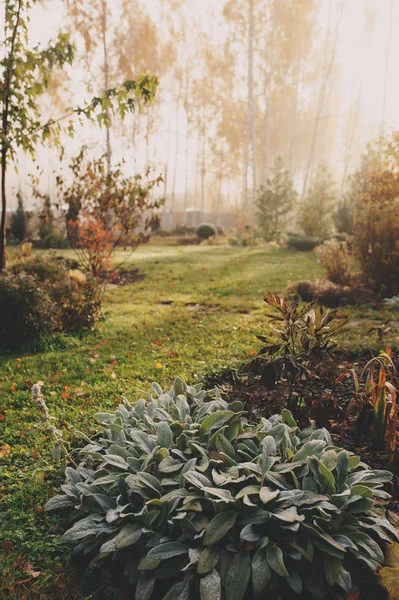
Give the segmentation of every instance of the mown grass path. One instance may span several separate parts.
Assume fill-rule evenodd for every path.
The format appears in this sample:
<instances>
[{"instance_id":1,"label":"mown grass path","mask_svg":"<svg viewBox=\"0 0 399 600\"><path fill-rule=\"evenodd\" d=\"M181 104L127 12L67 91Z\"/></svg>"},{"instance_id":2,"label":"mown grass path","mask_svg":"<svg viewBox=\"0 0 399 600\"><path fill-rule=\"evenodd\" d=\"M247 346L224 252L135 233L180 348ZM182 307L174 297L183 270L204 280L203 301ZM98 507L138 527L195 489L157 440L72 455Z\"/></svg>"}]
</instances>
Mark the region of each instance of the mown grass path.
<instances>
[{"instance_id":1,"label":"mown grass path","mask_svg":"<svg viewBox=\"0 0 399 600\"><path fill-rule=\"evenodd\" d=\"M283 292L294 281L319 278L321 269L314 254L280 250L218 247L185 247L152 244L141 248L129 260L129 266L143 270L147 276L135 284L107 290L105 307L106 318L96 331L81 338L65 337L52 340L42 351L0 356L0 449L0 554L0 597L9 600L16 598L74 598L66 583L64 572L68 554L60 541L56 521L43 514L43 505L61 480L60 468L51 460L49 443L36 425L40 419L30 397L31 384L43 381L43 393L51 412L56 417L66 439L73 438L72 428L94 432L93 412L115 408L122 395L135 400L140 389L147 389L153 380L165 385L178 375L191 382L201 379L205 374L237 366L259 347L253 336L268 329L262 296L267 289ZM380 344L374 334L365 334L372 321L395 317L392 313L343 307L342 314L356 319L357 325L348 329L341 341L342 346L355 352L365 348L379 349ZM389 342L397 345L397 338Z\"/></svg>"}]
</instances>

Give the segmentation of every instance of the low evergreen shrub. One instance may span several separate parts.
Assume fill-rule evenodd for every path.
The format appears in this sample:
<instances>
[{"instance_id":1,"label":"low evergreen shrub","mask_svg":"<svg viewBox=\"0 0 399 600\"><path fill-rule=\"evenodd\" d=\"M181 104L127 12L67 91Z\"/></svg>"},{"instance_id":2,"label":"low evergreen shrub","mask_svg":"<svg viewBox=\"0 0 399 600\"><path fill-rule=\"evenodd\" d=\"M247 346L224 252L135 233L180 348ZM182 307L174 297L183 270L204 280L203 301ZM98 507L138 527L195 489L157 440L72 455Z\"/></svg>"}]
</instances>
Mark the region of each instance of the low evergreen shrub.
<instances>
[{"instance_id":1,"label":"low evergreen shrub","mask_svg":"<svg viewBox=\"0 0 399 600\"><path fill-rule=\"evenodd\" d=\"M382 488L393 479L390 472L371 469L352 453L335 446L327 430L312 427L300 431L288 409L268 419L249 420L240 401L229 403L222 399L218 391L206 392L198 385L192 387L178 379L166 394L158 384L133 406L125 399L114 414L100 413L95 417L106 428L91 440L81 452L82 463L75 469L67 468L62 493L49 500L46 510L68 515L70 520L63 538L76 553L91 559L91 566L99 568L112 561L114 571L119 564L135 590L134 599L186 600L190 598L235 600L265 598L295 598L302 594L317 599L326 599L340 590L349 591L355 578L377 570L384 562L384 546L398 535L385 516L383 504L391 496Z\"/></svg>"},{"instance_id":2,"label":"low evergreen shrub","mask_svg":"<svg viewBox=\"0 0 399 600\"><path fill-rule=\"evenodd\" d=\"M210 224L205 224L206 223L199 225L199 226L196 231L197 236L202 240L205 240L216 235L216 230L214 226Z\"/></svg>"},{"instance_id":3,"label":"low evergreen shrub","mask_svg":"<svg viewBox=\"0 0 399 600\"><path fill-rule=\"evenodd\" d=\"M308 237L310 236L289 232L291 233L287 233L286 242L288 248L293 249L299 251L309 251L313 250L316 246L320 245L322 241L318 238Z\"/></svg>"}]
</instances>

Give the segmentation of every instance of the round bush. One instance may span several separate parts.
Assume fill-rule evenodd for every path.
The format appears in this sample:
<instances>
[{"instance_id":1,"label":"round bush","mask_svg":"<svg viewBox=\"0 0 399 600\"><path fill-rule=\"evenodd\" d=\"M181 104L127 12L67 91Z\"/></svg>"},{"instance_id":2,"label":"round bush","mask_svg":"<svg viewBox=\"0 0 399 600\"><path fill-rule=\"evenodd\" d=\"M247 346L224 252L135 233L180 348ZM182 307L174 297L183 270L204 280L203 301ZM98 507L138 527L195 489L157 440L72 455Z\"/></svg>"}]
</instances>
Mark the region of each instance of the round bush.
<instances>
[{"instance_id":1,"label":"round bush","mask_svg":"<svg viewBox=\"0 0 399 600\"><path fill-rule=\"evenodd\" d=\"M51 498L46 507L47 511L59 511L69 516L69 526L63 537L74 551L92 559L92 566L101 567L112 560L114 569L119 564L135 589L135 599L186 600L190 598L236 600L276 597L290 599L301 596L326 599L334 592L351 590L354 573L363 578L365 572L376 571L384 562L383 545L399 535L384 516L383 502L390 497L382 488L393 477L388 471L373 471L351 453L335 446L327 430L312 427L300 431L288 409L268 419L249 421L240 401L229 403L221 398L217 390L207 394L199 384L191 388L178 378L170 391L164 393L158 384L153 384L153 392L132 406L126 401L112 414L100 413L95 416L106 428L81 451L82 462L77 469L67 468L63 494Z\"/></svg>"},{"instance_id":2,"label":"round bush","mask_svg":"<svg viewBox=\"0 0 399 600\"><path fill-rule=\"evenodd\" d=\"M216 230L214 226L210 224L202 224L197 228L196 232L197 236L202 240L205 240L216 235Z\"/></svg>"},{"instance_id":3,"label":"round bush","mask_svg":"<svg viewBox=\"0 0 399 600\"><path fill-rule=\"evenodd\" d=\"M17 274L7 273L0 275L0 348L11 350L15 349L26 341L35 340L55 332L58 326L56 304L49 296L45 287L37 278L29 274L22 272Z\"/></svg>"},{"instance_id":4,"label":"round bush","mask_svg":"<svg viewBox=\"0 0 399 600\"><path fill-rule=\"evenodd\" d=\"M0 312L4 317L0 326L0 349L15 349L26 341L33 341L51 334L76 332L92 328L101 316L102 289L94 279L79 272L69 271L68 263L46 258L37 258L24 261L11 267L10 272L0 275Z\"/></svg>"}]
</instances>

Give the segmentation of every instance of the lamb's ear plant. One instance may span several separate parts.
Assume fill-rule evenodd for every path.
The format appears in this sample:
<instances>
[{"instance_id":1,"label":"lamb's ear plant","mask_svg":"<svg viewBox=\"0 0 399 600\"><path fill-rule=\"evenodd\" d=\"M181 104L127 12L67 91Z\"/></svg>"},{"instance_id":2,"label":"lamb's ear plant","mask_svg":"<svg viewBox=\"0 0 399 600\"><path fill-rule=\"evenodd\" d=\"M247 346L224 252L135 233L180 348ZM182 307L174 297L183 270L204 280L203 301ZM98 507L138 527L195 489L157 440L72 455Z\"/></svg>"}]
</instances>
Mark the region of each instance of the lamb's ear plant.
<instances>
[{"instance_id":1,"label":"lamb's ear plant","mask_svg":"<svg viewBox=\"0 0 399 600\"><path fill-rule=\"evenodd\" d=\"M324 600L339 590L350 591L354 573L375 572L384 562L384 546L397 537L397 532L385 517L384 504L390 496L383 488L393 478L390 472L371 469L353 454L335 446L327 430L310 427L300 431L288 409L268 419L250 420L239 400L229 403L222 399L218 391L206 392L198 385L192 387L177 378L171 390L164 393L158 384L133 406L125 400L113 414L100 413L95 416L105 429L81 451L82 463L75 469L67 467L62 493L48 501L47 510L60 512L70 519L64 538L76 553L86 555L94 568L112 562L121 566L134 589L134 600L187 600L194 597L203 600L229 600L308 597Z\"/></svg>"}]
</instances>

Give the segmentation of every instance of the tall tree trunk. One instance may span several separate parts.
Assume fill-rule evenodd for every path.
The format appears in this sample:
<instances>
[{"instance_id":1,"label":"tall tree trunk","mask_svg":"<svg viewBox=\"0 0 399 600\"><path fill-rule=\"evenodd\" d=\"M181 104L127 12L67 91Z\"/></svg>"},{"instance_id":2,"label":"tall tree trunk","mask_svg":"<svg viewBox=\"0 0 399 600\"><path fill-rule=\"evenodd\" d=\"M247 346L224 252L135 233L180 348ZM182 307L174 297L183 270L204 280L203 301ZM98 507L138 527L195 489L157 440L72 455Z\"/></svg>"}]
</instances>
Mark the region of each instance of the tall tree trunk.
<instances>
[{"instance_id":1,"label":"tall tree trunk","mask_svg":"<svg viewBox=\"0 0 399 600\"><path fill-rule=\"evenodd\" d=\"M184 197L183 205L184 215L184 225L187 226L187 219L188 197L189 171L189 116L188 97L189 85L188 68L186 74L185 84L184 107L186 114L186 129L185 152L185 174Z\"/></svg>"},{"instance_id":2,"label":"tall tree trunk","mask_svg":"<svg viewBox=\"0 0 399 600\"><path fill-rule=\"evenodd\" d=\"M146 169L148 169L150 164L150 111L150 107L147 107L147 111L146 130L146 135L145 139L146 143Z\"/></svg>"},{"instance_id":3,"label":"tall tree trunk","mask_svg":"<svg viewBox=\"0 0 399 600\"><path fill-rule=\"evenodd\" d=\"M133 175L135 176L137 173L137 137L138 129L137 124L138 126L136 112L133 112L133 136L132 134L133 142Z\"/></svg>"},{"instance_id":4,"label":"tall tree trunk","mask_svg":"<svg viewBox=\"0 0 399 600\"><path fill-rule=\"evenodd\" d=\"M254 53L253 49L254 29L254 1L250 0L249 43L249 74L250 96L250 110L251 132L252 164L252 200L250 210L250 219L252 220L254 216L257 192L257 175L256 152L256 128L255 130L256 116L253 79L253 59Z\"/></svg>"},{"instance_id":5,"label":"tall tree trunk","mask_svg":"<svg viewBox=\"0 0 399 600\"><path fill-rule=\"evenodd\" d=\"M275 55L276 39L276 34L277 12L276 0L272 0L272 10L271 29L270 33L271 37L271 50L269 66L269 71L267 79L265 99L266 101L265 120L264 148L263 153L262 176L262 183L265 183L269 175L271 163L270 148L270 131L271 103Z\"/></svg>"},{"instance_id":6,"label":"tall tree trunk","mask_svg":"<svg viewBox=\"0 0 399 600\"><path fill-rule=\"evenodd\" d=\"M248 176L250 160L250 146L252 135L252 110L253 88L253 53L254 7L254 0L248 0L248 52L247 75L247 106L246 125L245 148L243 183L243 210L247 215L248 209Z\"/></svg>"},{"instance_id":7,"label":"tall tree trunk","mask_svg":"<svg viewBox=\"0 0 399 600\"><path fill-rule=\"evenodd\" d=\"M102 28L101 35L102 33L103 56L104 82L104 93L106 93L109 88L109 66L108 59L107 36L107 0L101 0L101 5L102 11L101 18ZM110 134L110 122L111 116L108 106L105 111L106 113L106 151L107 169L109 174L111 167L112 154Z\"/></svg>"},{"instance_id":8,"label":"tall tree trunk","mask_svg":"<svg viewBox=\"0 0 399 600\"><path fill-rule=\"evenodd\" d=\"M217 200L217 209L216 222L218 228L220 226L220 222L222 202L222 191L223 179L224 157L224 141L222 141L220 151L219 175L218 195Z\"/></svg>"},{"instance_id":9,"label":"tall tree trunk","mask_svg":"<svg viewBox=\"0 0 399 600\"><path fill-rule=\"evenodd\" d=\"M342 178L341 183L341 196L344 194L347 177L352 151L353 142L357 124L359 114L361 94L362 85L360 83L358 90L356 101L353 111L351 111L348 127L348 133L344 156L344 166Z\"/></svg>"},{"instance_id":10,"label":"tall tree trunk","mask_svg":"<svg viewBox=\"0 0 399 600\"><path fill-rule=\"evenodd\" d=\"M391 0L390 6L389 21L389 31L386 50L385 63L385 76L384 81L383 104L382 110L381 131L381 136L383 136L385 132L386 105L387 92L388 86L388 82L389 62L391 51L392 28L393 16L393 6L394 2Z\"/></svg>"},{"instance_id":11,"label":"tall tree trunk","mask_svg":"<svg viewBox=\"0 0 399 600\"><path fill-rule=\"evenodd\" d=\"M3 89L2 114L2 129L1 152L1 209L0 232L0 272L4 270L6 265L6 225L7 207L6 184L8 149L8 131L9 121L10 99L13 70L14 54L17 33L20 22L22 6L22 0L19 0L15 22L12 34L10 50L8 57ZM5 16L5 39L7 39L7 13Z\"/></svg>"},{"instance_id":12,"label":"tall tree trunk","mask_svg":"<svg viewBox=\"0 0 399 600\"><path fill-rule=\"evenodd\" d=\"M166 212L167 194L167 190L168 174L168 163L166 162L164 166L164 197L163 212L164 216Z\"/></svg>"},{"instance_id":13,"label":"tall tree trunk","mask_svg":"<svg viewBox=\"0 0 399 600\"><path fill-rule=\"evenodd\" d=\"M302 66L302 62L301 59L295 70L294 84L291 104L289 124L289 136L287 156L287 166L291 173L293 180L295 176L294 163L295 142L296 140L297 125L298 105L298 96L299 84L301 76Z\"/></svg>"},{"instance_id":14,"label":"tall tree trunk","mask_svg":"<svg viewBox=\"0 0 399 600\"><path fill-rule=\"evenodd\" d=\"M204 211L205 205L205 176L206 172L205 163L206 165L205 158L206 135L205 130L205 115L203 115L202 134L202 148L201 171L201 208L200 206L201 215Z\"/></svg>"},{"instance_id":15,"label":"tall tree trunk","mask_svg":"<svg viewBox=\"0 0 399 600\"><path fill-rule=\"evenodd\" d=\"M179 126L181 105L182 87L182 78L180 78L178 95L177 98L177 105L176 116L175 131L176 135L175 144L175 153L173 169L173 174L171 196L171 212L173 212L175 208L175 195L176 185L177 169L179 149Z\"/></svg>"},{"instance_id":16,"label":"tall tree trunk","mask_svg":"<svg viewBox=\"0 0 399 600\"><path fill-rule=\"evenodd\" d=\"M344 163L344 166L341 183L341 196L343 196L345 191L349 167L351 160L353 143L358 122L360 108L360 104L363 88L363 80L361 80L358 87L358 91L355 105L353 113L351 115L346 143ZM369 21L367 52L366 61L370 56L373 39L373 34L374 30L372 21Z\"/></svg>"},{"instance_id":17,"label":"tall tree trunk","mask_svg":"<svg viewBox=\"0 0 399 600\"><path fill-rule=\"evenodd\" d=\"M343 15L344 3L342 0L336 22L332 44L330 58L325 63L323 71L324 71L324 75L321 80L319 95L316 114L308 163L305 173L301 197L302 200L306 194L308 182L313 165L317 139L318 132L320 121L330 77L333 65L335 61L336 48L339 26ZM327 36L326 45L325 58L327 55L327 50L328 38Z\"/></svg>"}]
</instances>

